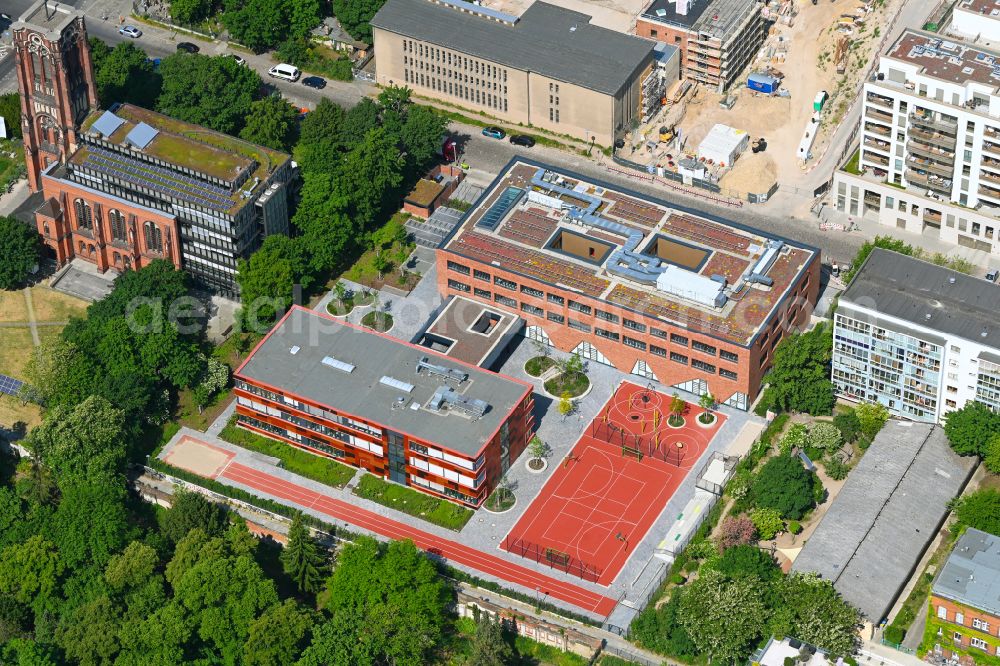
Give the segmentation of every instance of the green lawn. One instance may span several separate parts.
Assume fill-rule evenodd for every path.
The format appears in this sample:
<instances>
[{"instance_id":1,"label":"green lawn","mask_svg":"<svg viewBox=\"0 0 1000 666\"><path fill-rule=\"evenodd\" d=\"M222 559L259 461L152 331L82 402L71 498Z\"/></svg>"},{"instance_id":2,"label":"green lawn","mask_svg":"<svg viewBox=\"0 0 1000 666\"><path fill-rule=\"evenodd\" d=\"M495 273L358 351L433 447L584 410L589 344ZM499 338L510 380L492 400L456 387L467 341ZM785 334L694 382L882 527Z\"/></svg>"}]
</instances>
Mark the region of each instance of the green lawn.
<instances>
[{"instance_id":1,"label":"green lawn","mask_svg":"<svg viewBox=\"0 0 1000 666\"><path fill-rule=\"evenodd\" d=\"M557 397L562 397L563 393L568 393L570 398L576 397L582 394L588 389L590 382L586 375L582 373L572 373L568 374L560 374L553 378L545 382L544 386L546 391L550 394Z\"/></svg>"},{"instance_id":2,"label":"green lawn","mask_svg":"<svg viewBox=\"0 0 1000 666\"><path fill-rule=\"evenodd\" d=\"M472 510L460 506L447 500L439 499L404 486L386 481L370 474L366 474L361 477L360 482L354 491L356 495L427 521L439 526L458 531L469 521L474 514Z\"/></svg>"},{"instance_id":3,"label":"green lawn","mask_svg":"<svg viewBox=\"0 0 1000 666\"><path fill-rule=\"evenodd\" d=\"M860 148L852 156L844 166L842 170L854 175L860 175L861 172L859 164L860 158Z\"/></svg>"},{"instance_id":4,"label":"green lawn","mask_svg":"<svg viewBox=\"0 0 1000 666\"><path fill-rule=\"evenodd\" d=\"M283 469L333 487L344 487L356 473L355 469L330 459L306 452L281 442L267 438L236 426L234 416L220 434L220 438L237 446L281 459Z\"/></svg>"},{"instance_id":5,"label":"green lawn","mask_svg":"<svg viewBox=\"0 0 1000 666\"><path fill-rule=\"evenodd\" d=\"M556 364L552 358L543 356L537 356L528 360L525 365L525 370L527 374L534 377L537 377Z\"/></svg>"}]
</instances>

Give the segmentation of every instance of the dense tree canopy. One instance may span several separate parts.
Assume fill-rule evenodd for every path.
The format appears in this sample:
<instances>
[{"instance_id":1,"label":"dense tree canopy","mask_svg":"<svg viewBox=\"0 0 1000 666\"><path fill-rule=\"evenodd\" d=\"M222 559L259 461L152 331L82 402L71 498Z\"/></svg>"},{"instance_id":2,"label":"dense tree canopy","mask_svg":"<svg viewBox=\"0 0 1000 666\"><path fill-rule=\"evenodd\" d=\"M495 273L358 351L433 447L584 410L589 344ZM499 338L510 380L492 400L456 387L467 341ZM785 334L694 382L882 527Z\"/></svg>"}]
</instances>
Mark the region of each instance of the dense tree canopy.
<instances>
[{"instance_id":1,"label":"dense tree canopy","mask_svg":"<svg viewBox=\"0 0 1000 666\"><path fill-rule=\"evenodd\" d=\"M372 30L369 22L386 1L384 0L333 0L333 10L342 27L355 38L371 44L372 38Z\"/></svg>"},{"instance_id":2,"label":"dense tree canopy","mask_svg":"<svg viewBox=\"0 0 1000 666\"><path fill-rule=\"evenodd\" d=\"M1000 432L1000 414L992 411L983 403L976 401L969 401L960 409L948 413L945 418L945 433L953 449L960 455L974 455L983 456L987 451L987 444L993 436Z\"/></svg>"},{"instance_id":3,"label":"dense tree canopy","mask_svg":"<svg viewBox=\"0 0 1000 666\"><path fill-rule=\"evenodd\" d=\"M15 92L0 95L0 117L4 118L8 133L11 137L16 139L21 137L21 117L20 98L19 94Z\"/></svg>"},{"instance_id":4,"label":"dense tree canopy","mask_svg":"<svg viewBox=\"0 0 1000 666\"><path fill-rule=\"evenodd\" d=\"M677 620L688 634L699 653L706 655L714 662L734 664L747 655L752 645L762 637L766 624L766 608L764 591L757 580L751 577L746 578L726 579L720 572L709 570L703 572L685 591L681 599Z\"/></svg>"},{"instance_id":5,"label":"dense tree canopy","mask_svg":"<svg viewBox=\"0 0 1000 666\"><path fill-rule=\"evenodd\" d=\"M90 46L98 97L103 107L108 107L115 103L131 103L151 109L155 104L162 84L160 74L154 70L153 64L144 51L131 41L122 42L111 48L104 42L96 38L90 38Z\"/></svg>"},{"instance_id":6,"label":"dense tree canopy","mask_svg":"<svg viewBox=\"0 0 1000 666\"><path fill-rule=\"evenodd\" d=\"M780 512L782 517L795 520L801 518L805 511L814 506L814 489L815 475L806 469L797 457L787 456L776 456L766 462L752 482L749 492L752 504L757 507L772 508Z\"/></svg>"},{"instance_id":7,"label":"dense tree canopy","mask_svg":"<svg viewBox=\"0 0 1000 666\"><path fill-rule=\"evenodd\" d=\"M989 489L983 489L960 497L954 503L953 507L959 523L962 527L972 527L995 535L1000 536L1000 491Z\"/></svg>"},{"instance_id":8,"label":"dense tree canopy","mask_svg":"<svg viewBox=\"0 0 1000 666\"><path fill-rule=\"evenodd\" d=\"M761 401L763 407L777 411L791 411L804 412L815 415L829 413L834 403L833 385L830 379L830 365L832 353L832 327L824 322L805 334L795 333L783 340L775 350L772 368L766 378L768 387Z\"/></svg>"},{"instance_id":9,"label":"dense tree canopy","mask_svg":"<svg viewBox=\"0 0 1000 666\"><path fill-rule=\"evenodd\" d=\"M212 10L214 4L213 0L171 0L170 5L171 19L180 24L192 25L208 17Z\"/></svg>"},{"instance_id":10,"label":"dense tree canopy","mask_svg":"<svg viewBox=\"0 0 1000 666\"><path fill-rule=\"evenodd\" d=\"M266 238L261 248L251 256L249 260L240 259L237 264L237 280L240 286L245 330L265 330L260 328L272 322L292 305L297 285L301 286L307 274L307 262L300 243L286 236L275 235Z\"/></svg>"},{"instance_id":11,"label":"dense tree canopy","mask_svg":"<svg viewBox=\"0 0 1000 666\"><path fill-rule=\"evenodd\" d=\"M292 37L304 37L321 22L321 9L319 0L226 0L222 21L233 39L258 53L271 48Z\"/></svg>"},{"instance_id":12,"label":"dense tree canopy","mask_svg":"<svg viewBox=\"0 0 1000 666\"><path fill-rule=\"evenodd\" d=\"M40 247L39 236L36 230L11 217L0 216L0 290L8 290L23 285L30 275L30 271L38 264Z\"/></svg>"},{"instance_id":13,"label":"dense tree canopy","mask_svg":"<svg viewBox=\"0 0 1000 666\"><path fill-rule=\"evenodd\" d=\"M231 58L211 57L195 54L178 53L163 59L160 68L163 79L162 90L157 102L157 110L175 118L235 135L241 130L262 85L261 79L252 68L240 66Z\"/></svg>"},{"instance_id":14,"label":"dense tree canopy","mask_svg":"<svg viewBox=\"0 0 1000 666\"><path fill-rule=\"evenodd\" d=\"M287 151L291 149L295 141L298 124L298 110L286 100L275 94L253 102L246 118L246 123L240 133L241 138L273 149Z\"/></svg>"}]
</instances>

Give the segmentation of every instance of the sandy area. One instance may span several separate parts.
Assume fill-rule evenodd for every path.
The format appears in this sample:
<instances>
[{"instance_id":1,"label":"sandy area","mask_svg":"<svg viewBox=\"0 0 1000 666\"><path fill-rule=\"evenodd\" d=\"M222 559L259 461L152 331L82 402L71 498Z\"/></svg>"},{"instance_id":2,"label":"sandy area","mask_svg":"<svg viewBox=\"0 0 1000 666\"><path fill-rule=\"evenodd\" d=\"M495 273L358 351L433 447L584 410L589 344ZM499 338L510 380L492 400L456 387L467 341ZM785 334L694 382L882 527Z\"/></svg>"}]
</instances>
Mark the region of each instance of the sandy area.
<instances>
[{"instance_id":1,"label":"sandy area","mask_svg":"<svg viewBox=\"0 0 1000 666\"><path fill-rule=\"evenodd\" d=\"M199 440L188 436L183 436L163 459L169 464L206 478L215 478L236 454L219 449Z\"/></svg>"},{"instance_id":2,"label":"sandy area","mask_svg":"<svg viewBox=\"0 0 1000 666\"><path fill-rule=\"evenodd\" d=\"M592 24L621 32L630 32L635 22L635 18L645 7L649 0L545 0L552 4L592 16ZM520 16L526 8L533 4L534 0L483 0L483 6Z\"/></svg>"},{"instance_id":3,"label":"sandy area","mask_svg":"<svg viewBox=\"0 0 1000 666\"><path fill-rule=\"evenodd\" d=\"M737 161L734 167L722 177L719 183L722 188L742 193L760 193L767 192L776 181L776 165L773 159L767 152L754 154L748 150Z\"/></svg>"}]
</instances>

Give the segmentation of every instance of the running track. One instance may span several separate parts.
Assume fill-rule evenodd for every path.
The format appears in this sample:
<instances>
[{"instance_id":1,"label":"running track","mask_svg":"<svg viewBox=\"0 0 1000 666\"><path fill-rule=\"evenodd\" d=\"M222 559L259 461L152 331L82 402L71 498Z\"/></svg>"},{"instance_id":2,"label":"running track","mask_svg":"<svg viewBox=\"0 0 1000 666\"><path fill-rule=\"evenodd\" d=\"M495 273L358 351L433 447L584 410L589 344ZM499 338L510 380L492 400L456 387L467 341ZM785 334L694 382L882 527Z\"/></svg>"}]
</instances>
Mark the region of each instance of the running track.
<instances>
[{"instance_id":1,"label":"running track","mask_svg":"<svg viewBox=\"0 0 1000 666\"><path fill-rule=\"evenodd\" d=\"M231 462L218 477L239 483L270 495L322 513L332 518L349 523L391 539L410 539L421 549L434 552L453 562L519 585L530 590L539 589L546 595L601 616L608 616L617 604L615 600L570 583L559 580L479 550L422 531L340 500L334 499L236 462Z\"/></svg>"}]
</instances>

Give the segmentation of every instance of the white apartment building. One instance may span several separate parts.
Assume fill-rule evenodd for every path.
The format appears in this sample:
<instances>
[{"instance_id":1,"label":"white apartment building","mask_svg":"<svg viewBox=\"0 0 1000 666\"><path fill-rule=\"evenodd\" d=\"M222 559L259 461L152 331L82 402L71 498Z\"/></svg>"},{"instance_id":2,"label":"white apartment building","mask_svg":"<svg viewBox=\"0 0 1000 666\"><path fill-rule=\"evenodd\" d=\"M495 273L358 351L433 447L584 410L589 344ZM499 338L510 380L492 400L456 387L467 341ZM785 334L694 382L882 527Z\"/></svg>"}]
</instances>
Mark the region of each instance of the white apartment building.
<instances>
[{"instance_id":1,"label":"white apartment building","mask_svg":"<svg viewBox=\"0 0 1000 666\"><path fill-rule=\"evenodd\" d=\"M834 174L833 195L836 208L851 215L877 219L881 224L939 238L946 242L1000 255L1000 51L992 51L966 42L950 41L932 33L907 29L880 60L877 75L864 84L859 156Z\"/></svg>"},{"instance_id":2,"label":"white apartment building","mask_svg":"<svg viewBox=\"0 0 1000 666\"><path fill-rule=\"evenodd\" d=\"M839 397L851 400L883 403L895 416L926 422L940 422L948 412L963 407L969 400L977 400L1000 412L1000 285L894 252L875 249L840 298L834 318L832 380Z\"/></svg>"},{"instance_id":3,"label":"white apartment building","mask_svg":"<svg viewBox=\"0 0 1000 666\"><path fill-rule=\"evenodd\" d=\"M993 42L1000 42L1000 0L960 0L954 9L947 33L975 41L977 40Z\"/></svg>"}]
</instances>

